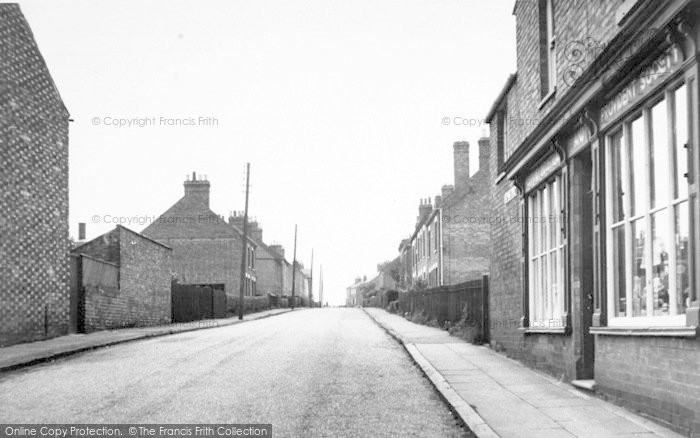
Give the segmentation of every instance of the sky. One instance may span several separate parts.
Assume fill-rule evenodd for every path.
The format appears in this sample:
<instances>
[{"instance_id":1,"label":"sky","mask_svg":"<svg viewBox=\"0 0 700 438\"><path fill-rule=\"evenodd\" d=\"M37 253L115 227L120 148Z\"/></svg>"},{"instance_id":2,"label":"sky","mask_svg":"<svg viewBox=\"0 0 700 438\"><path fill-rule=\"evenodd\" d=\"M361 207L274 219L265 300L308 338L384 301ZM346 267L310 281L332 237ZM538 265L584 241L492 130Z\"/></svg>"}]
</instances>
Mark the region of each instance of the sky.
<instances>
[{"instance_id":1,"label":"sky","mask_svg":"<svg viewBox=\"0 0 700 438\"><path fill-rule=\"evenodd\" d=\"M270 0L139 1L28 0L19 2L73 121L70 125L70 233L75 239L79 222L86 222L88 239L112 229L118 223L139 232L183 196L183 180L194 171L211 181L211 209L222 216L244 208L245 162L251 163L250 215L260 223L266 243L281 243L291 260L295 223L298 227L297 258L308 267L313 248L315 273L323 266L325 302L342 304L348 286L358 276L374 276L377 264L397 257L399 242L413 232L420 199L436 196L443 184L453 184L452 144L456 141L470 141L472 171L476 171L477 140L489 131L483 120L510 73L515 72L515 25L512 0L353 0L274 1Z\"/></svg>"}]
</instances>

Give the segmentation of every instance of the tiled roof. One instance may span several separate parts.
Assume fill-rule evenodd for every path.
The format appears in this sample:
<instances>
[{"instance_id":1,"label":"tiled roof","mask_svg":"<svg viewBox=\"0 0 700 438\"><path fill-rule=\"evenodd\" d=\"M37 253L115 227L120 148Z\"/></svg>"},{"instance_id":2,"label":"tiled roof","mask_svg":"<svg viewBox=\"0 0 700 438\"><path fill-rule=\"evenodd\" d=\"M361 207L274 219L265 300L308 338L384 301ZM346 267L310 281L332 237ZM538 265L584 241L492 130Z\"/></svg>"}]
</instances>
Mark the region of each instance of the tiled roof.
<instances>
[{"instance_id":1,"label":"tiled roof","mask_svg":"<svg viewBox=\"0 0 700 438\"><path fill-rule=\"evenodd\" d=\"M184 196L164 213L160 217L141 232L145 236L154 239L182 239L205 238L239 238L242 234L237 228L212 211L198 197Z\"/></svg>"}]
</instances>

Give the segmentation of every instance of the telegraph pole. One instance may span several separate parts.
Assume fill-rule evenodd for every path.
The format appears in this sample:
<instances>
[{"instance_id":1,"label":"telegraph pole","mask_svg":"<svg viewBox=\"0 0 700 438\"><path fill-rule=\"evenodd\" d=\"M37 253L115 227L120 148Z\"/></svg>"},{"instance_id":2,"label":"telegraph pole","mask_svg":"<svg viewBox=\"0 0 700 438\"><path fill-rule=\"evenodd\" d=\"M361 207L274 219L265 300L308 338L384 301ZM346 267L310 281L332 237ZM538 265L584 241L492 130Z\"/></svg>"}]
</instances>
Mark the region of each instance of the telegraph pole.
<instances>
[{"instance_id":1,"label":"telegraph pole","mask_svg":"<svg viewBox=\"0 0 700 438\"><path fill-rule=\"evenodd\" d=\"M296 266L297 262L296 259L297 237L297 225L295 225L294 245L292 271L293 269L292 276L292 300L291 309L293 310L294 309L295 299L295 288Z\"/></svg>"},{"instance_id":2,"label":"telegraph pole","mask_svg":"<svg viewBox=\"0 0 700 438\"><path fill-rule=\"evenodd\" d=\"M313 254L313 249L312 247L311 258L310 276L309 283L309 298L310 304L313 308Z\"/></svg>"},{"instance_id":3,"label":"telegraph pole","mask_svg":"<svg viewBox=\"0 0 700 438\"><path fill-rule=\"evenodd\" d=\"M239 320L243 320L244 304L244 293L246 282L247 258L248 246L247 238L248 218L249 181L250 179L250 163L246 163L246 177L245 200L245 207L243 221L242 255L241 262L240 283L238 313Z\"/></svg>"},{"instance_id":4,"label":"telegraph pole","mask_svg":"<svg viewBox=\"0 0 700 438\"><path fill-rule=\"evenodd\" d=\"M320 307L323 308L323 275L322 264L320 267L320 278L319 291Z\"/></svg>"}]
</instances>

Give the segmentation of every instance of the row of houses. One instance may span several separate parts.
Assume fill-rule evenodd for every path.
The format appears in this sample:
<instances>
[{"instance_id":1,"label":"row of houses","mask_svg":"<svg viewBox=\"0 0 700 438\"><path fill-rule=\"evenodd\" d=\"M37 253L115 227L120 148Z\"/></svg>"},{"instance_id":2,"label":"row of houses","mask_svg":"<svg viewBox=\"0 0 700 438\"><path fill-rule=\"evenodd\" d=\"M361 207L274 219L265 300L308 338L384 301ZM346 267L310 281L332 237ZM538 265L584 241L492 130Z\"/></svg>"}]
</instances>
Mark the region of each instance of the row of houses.
<instances>
[{"instance_id":1,"label":"row of houses","mask_svg":"<svg viewBox=\"0 0 700 438\"><path fill-rule=\"evenodd\" d=\"M288 297L294 292L299 306L310 302L310 274L301 263L289 263L281 245L268 245L263 241L262 230L256 221L249 223L250 232L243 245L243 214L231 214L227 220L212 211L209 204L210 182L194 173L186 178L183 197L139 233L120 226L94 239L73 244L69 238L68 211L68 136L69 116L19 6L15 4L1 4L0 9L0 162L0 208L3 212L0 223L0 346L49 338L69 333L120 327L160 324L172 322L172 284L207 288L224 294L226 310L231 311L238 301L241 269L245 269L244 297ZM247 265L242 267L244 253Z\"/></svg>"},{"instance_id":2,"label":"row of houses","mask_svg":"<svg viewBox=\"0 0 700 438\"><path fill-rule=\"evenodd\" d=\"M432 203L430 198L421 201L417 225L400 246L400 289L417 290L458 283L477 273L490 273L488 311L491 347L519 361L648 416L684 434L700 434L700 212L698 177L700 166L700 106L698 50L700 39L700 2L687 0L629 0L594 2L569 0L515 1L517 71L511 74L485 117L491 129L488 141L479 141L481 184L479 173L465 178L465 144L455 143L455 186L445 186Z\"/></svg>"},{"instance_id":3,"label":"row of houses","mask_svg":"<svg viewBox=\"0 0 700 438\"><path fill-rule=\"evenodd\" d=\"M167 324L177 309L173 308L171 285L204 287L221 293L226 298L200 316L207 317L235 312L240 299L242 261L245 246L245 266L243 286L244 301L250 297L273 297L274 302L283 297L291 297L293 278L295 305L308 305L310 297L310 275L301 262L296 262L294 276L292 269L293 264L286 260L283 246L264 244L262 230L256 220L248 223L249 232L244 246L243 213L232 213L227 220L209 209L210 182L193 172L184 182L184 196L139 233L120 226L109 232L86 242L79 242L71 251L73 261L71 299L74 304L71 308L71 318L83 318L72 322L71 329L77 331L88 331L137 325Z\"/></svg>"}]
</instances>

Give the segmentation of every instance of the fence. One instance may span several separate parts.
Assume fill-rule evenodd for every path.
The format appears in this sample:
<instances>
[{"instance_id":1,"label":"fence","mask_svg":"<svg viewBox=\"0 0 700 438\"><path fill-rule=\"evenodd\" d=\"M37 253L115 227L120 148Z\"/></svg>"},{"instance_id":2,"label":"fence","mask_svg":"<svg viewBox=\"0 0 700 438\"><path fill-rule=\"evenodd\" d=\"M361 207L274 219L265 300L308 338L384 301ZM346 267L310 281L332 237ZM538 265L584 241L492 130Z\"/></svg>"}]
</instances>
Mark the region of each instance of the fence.
<instances>
[{"instance_id":1,"label":"fence","mask_svg":"<svg viewBox=\"0 0 700 438\"><path fill-rule=\"evenodd\" d=\"M181 285L173 282L171 290L172 308L172 322L186 322L210 318L222 318L226 317L226 296L224 291L219 289L215 289L209 286L187 285Z\"/></svg>"},{"instance_id":2,"label":"fence","mask_svg":"<svg viewBox=\"0 0 700 438\"><path fill-rule=\"evenodd\" d=\"M444 286L423 291L416 291L400 294L398 307L402 313L417 314L423 314L428 320L435 320L443 327L448 320L451 324L461 323L469 327L475 329L479 332L479 337L482 342L487 342L489 338L488 303L488 276L451 286Z\"/></svg>"}]
</instances>

